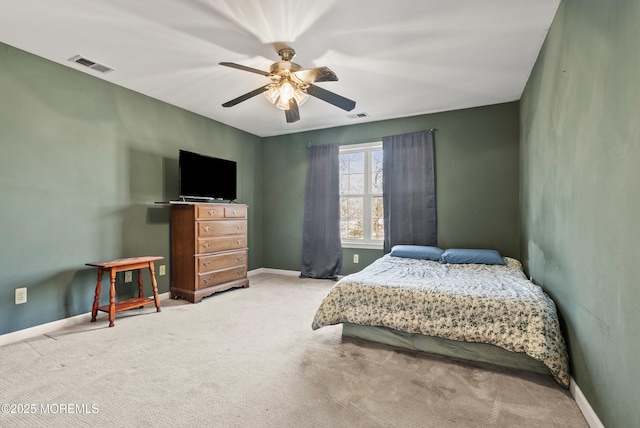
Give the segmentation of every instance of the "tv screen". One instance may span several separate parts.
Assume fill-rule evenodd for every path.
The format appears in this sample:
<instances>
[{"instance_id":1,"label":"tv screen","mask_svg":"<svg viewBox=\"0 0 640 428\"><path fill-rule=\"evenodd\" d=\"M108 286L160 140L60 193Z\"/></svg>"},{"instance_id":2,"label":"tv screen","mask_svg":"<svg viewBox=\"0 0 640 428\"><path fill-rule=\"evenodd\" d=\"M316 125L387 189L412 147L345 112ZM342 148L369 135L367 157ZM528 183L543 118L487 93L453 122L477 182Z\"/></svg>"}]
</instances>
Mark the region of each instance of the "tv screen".
<instances>
[{"instance_id":1,"label":"tv screen","mask_svg":"<svg viewBox=\"0 0 640 428\"><path fill-rule=\"evenodd\" d=\"M236 199L236 181L237 167L236 162L228 160L207 156L183 150L179 150L179 192L181 198L214 199L220 199L232 201Z\"/></svg>"}]
</instances>

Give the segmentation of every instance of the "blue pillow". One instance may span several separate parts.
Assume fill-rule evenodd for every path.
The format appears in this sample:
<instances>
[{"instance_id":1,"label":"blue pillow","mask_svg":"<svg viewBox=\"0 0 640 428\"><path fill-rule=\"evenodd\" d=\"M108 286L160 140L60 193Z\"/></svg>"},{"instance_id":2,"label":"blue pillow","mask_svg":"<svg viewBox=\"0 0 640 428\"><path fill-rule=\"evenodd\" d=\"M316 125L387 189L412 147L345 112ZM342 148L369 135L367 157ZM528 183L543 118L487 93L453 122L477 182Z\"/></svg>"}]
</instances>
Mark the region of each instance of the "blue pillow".
<instances>
[{"instance_id":1,"label":"blue pillow","mask_svg":"<svg viewBox=\"0 0 640 428\"><path fill-rule=\"evenodd\" d=\"M437 247L431 246L403 245L395 245L392 249L390 253L391 256L398 257L420 259L438 261L443 253L443 250Z\"/></svg>"},{"instance_id":2,"label":"blue pillow","mask_svg":"<svg viewBox=\"0 0 640 428\"><path fill-rule=\"evenodd\" d=\"M505 262L498 251L489 249L447 249L442 254L440 258L440 263L465 264L476 264L499 265L505 265Z\"/></svg>"}]
</instances>

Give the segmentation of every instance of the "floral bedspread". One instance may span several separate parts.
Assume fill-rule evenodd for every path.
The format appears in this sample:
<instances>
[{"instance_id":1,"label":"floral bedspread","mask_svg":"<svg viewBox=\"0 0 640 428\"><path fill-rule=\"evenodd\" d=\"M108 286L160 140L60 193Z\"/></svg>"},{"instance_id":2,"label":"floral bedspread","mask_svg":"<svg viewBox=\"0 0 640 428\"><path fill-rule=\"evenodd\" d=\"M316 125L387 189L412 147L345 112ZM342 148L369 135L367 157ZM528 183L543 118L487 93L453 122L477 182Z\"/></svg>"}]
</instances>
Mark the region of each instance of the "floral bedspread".
<instances>
[{"instance_id":1,"label":"floral bedspread","mask_svg":"<svg viewBox=\"0 0 640 428\"><path fill-rule=\"evenodd\" d=\"M360 272L346 276L333 286L319 307L312 324L313 329L345 322L370 326L382 326L410 333L416 333L459 341L489 343L514 352L522 352L546 365L559 383L565 387L569 386L569 370L566 346L560 330L555 304L541 288L527 279L518 260L505 257L506 266L473 264L440 264L439 262L395 257L385 255Z\"/></svg>"}]
</instances>

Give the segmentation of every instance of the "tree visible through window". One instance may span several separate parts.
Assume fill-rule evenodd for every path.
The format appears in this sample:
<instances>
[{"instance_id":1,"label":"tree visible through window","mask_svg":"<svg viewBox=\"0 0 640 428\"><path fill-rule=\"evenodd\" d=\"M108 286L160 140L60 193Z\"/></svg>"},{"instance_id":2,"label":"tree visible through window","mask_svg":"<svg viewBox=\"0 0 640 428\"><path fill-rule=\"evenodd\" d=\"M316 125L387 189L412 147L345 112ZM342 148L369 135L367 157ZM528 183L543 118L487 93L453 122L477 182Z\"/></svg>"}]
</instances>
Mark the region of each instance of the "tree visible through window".
<instances>
[{"instance_id":1,"label":"tree visible through window","mask_svg":"<svg viewBox=\"0 0 640 428\"><path fill-rule=\"evenodd\" d=\"M370 245L374 247L381 246L384 238L383 221L382 180L382 142L344 146L340 147L340 196L341 218L341 238L346 247L350 244Z\"/></svg>"}]
</instances>

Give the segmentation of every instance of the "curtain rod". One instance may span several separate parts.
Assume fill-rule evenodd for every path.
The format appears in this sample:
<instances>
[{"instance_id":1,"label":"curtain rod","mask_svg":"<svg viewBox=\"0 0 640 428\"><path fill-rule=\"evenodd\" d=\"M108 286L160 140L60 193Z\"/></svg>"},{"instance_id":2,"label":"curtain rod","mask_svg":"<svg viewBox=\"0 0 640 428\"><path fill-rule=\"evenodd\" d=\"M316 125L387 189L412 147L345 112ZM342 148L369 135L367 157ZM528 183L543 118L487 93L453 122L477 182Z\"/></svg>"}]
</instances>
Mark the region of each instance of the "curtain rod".
<instances>
[{"instance_id":1,"label":"curtain rod","mask_svg":"<svg viewBox=\"0 0 640 428\"><path fill-rule=\"evenodd\" d=\"M337 143L340 145L346 145L357 144L373 142L371 138L367 139L360 140L352 141L351 141L347 143ZM434 132L439 130L436 128L431 128L428 130ZM311 143L307 143L306 148L309 148L313 146ZM381 137L380 140L382 139Z\"/></svg>"}]
</instances>

